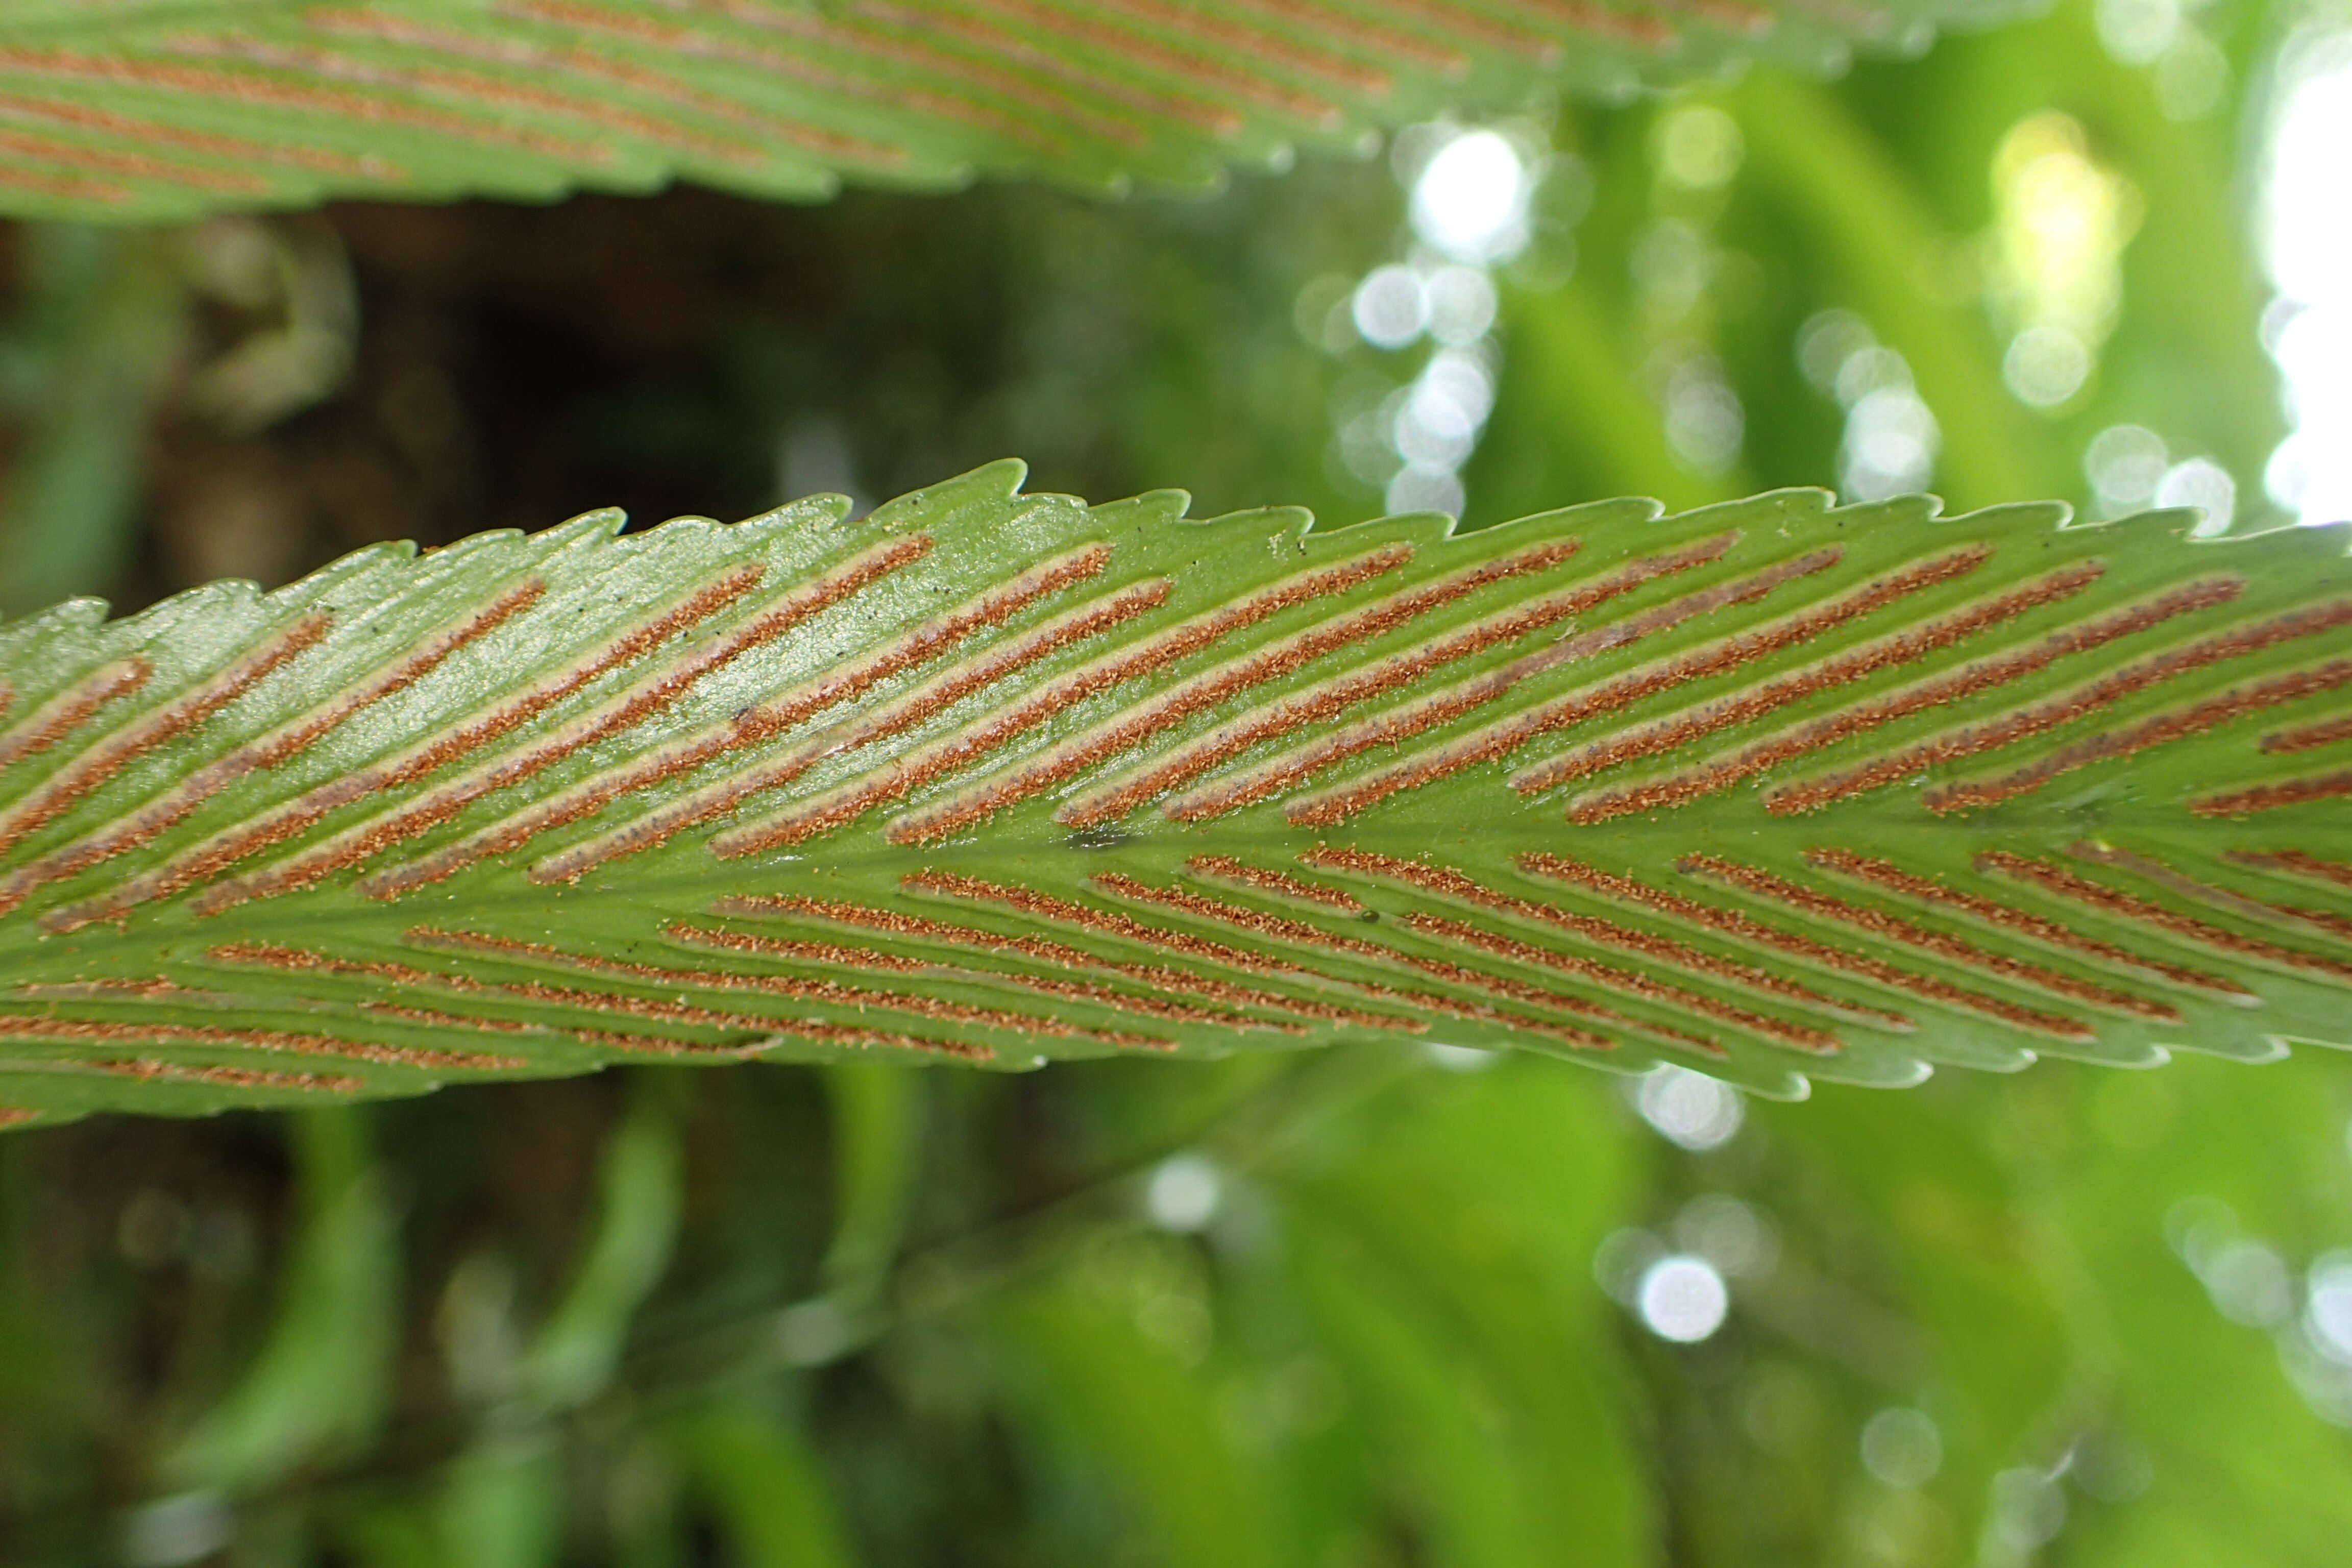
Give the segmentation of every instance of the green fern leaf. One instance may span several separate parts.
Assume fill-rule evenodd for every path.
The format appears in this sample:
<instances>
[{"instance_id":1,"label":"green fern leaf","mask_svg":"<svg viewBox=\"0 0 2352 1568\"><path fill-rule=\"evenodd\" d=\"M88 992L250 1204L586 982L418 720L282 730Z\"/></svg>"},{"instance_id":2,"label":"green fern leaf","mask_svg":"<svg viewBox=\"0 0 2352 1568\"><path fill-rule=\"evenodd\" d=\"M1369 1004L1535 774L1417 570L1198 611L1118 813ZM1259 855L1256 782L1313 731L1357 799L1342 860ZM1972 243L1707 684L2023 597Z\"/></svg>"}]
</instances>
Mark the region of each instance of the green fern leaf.
<instances>
[{"instance_id":1,"label":"green fern leaf","mask_svg":"<svg viewBox=\"0 0 2352 1568\"><path fill-rule=\"evenodd\" d=\"M850 1052L1023 1068L1055 1057L1212 1053L1385 1037L1549 1051L1625 1071L1675 1060L1780 1095L1814 1078L1901 1085L1939 1063L2010 1070L2046 1053L2136 1066L2177 1047L2263 1059L2294 1039L2345 1042L2352 978L2352 573L2338 528L2198 540L2183 513L2074 527L2051 504L1938 519L1927 498L1841 508L1805 489L1663 518L1645 501L1592 504L1464 534L1428 514L1318 531L1296 510L1188 521L1177 491L1100 506L1020 491L1021 466L1004 462L845 521L845 501L821 496L733 526L692 518L620 538L614 511L425 553L377 545L278 592L215 583L118 622L85 600L0 628L0 1100L24 1117L403 1094L485 1077L576 1073L615 1060L830 1059Z\"/></svg>"},{"instance_id":2,"label":"green fern leaf","mask_svg":"<svg viewBox=\"0 0 2352 1568\"><path fill-rule=\"evenodd\" d=\"M902 188L951 187L979 174L1037 174L1088 188L1207 184L1232 165L1277 166L1296 145L1358 148L1371 131L1456 108L1511 108L1559 86L1620 95L1645 83L1714 73L1748 56L1833 68L1852 42L1916 49L1941 20L1985 20L2020 8L2009 0L7 0L0 5L0 211L15 216L142 220L349 195L436 200L467 194L545 200L574 187L645 191L677 177L761 195L818 200L845 178Z\"/></svg>"}]
</instances>

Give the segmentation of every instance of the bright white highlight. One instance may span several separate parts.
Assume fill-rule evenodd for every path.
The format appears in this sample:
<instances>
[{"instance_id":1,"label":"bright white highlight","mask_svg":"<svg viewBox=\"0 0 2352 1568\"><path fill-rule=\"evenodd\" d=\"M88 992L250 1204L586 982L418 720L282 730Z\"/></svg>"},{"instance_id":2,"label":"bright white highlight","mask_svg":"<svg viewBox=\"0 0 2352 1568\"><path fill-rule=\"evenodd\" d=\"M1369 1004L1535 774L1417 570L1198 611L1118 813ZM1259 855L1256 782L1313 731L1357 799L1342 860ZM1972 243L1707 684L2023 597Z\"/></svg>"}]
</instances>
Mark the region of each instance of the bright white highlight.
<instances>
[{"instance_id":1,"label":"bright white highlight","mask_svg":"<svg viewBox=\"0 0 2352 1568\"><path fill-rule=\"evenodd\" d=\"M1439 268L1425 282L1429 333L1441 343L1457 346L1472 343L1484 337L1494 324L1498 307L1496 290L1486 271L1475 268L1455 265Z\"/></svg>"},{"instance_id":2,"label":"bright white highlight","mask_svg":"<svg viewBox=\"0 0 2352 1568\"><path fill-rule=\"evenodd\" d=\"M2289 410L2297 428L2269 464L2265 480L2273 499L2310 523L2352 519L2352 445L2342 437L2352 426L2352 205L2344 200L2345 161L2352 154L2352 34L2290 44L2281 75L2294 84L2273 132L2267 238L2270 269L2284 297L2284 323L2273 340L2273 353L2285 375Z\"/></svg>"},{"instance_id":3,"label":"bright white highlight","mask_svg":"<svg viewBox=\"0 0 2352 1568\"><path fill-rule=\"evenodd\" d=\"M1839 489L1848 500L1873 501L1919 489L1928 484L1940 445L1940 431L1934 416L1916 393L1909 366L1898 351L1878 342L1868 324L1849 311L1832 310L1818 313L1800 328L1796 357L1809 382L1837 400L1848 414L1839 458Z\"/></svg>"},{"instance_id":4,"label":"bright white highlight","mask_svg":"<svg viewBox=\"0 0 2352 1568\"><path fill-rule=\"evenodd\" d=\"M1908 1489L1923 1485L1939 1470L1942 1458L1941 1437L1934 1420L1917 1409L1897 1407L1880 1410L1865 1424L1861 1437L1861 1456L1865 1468L1878 1480L1891 1487Z\"/></svg>"},{"instance_id":5,"label":"bright white highlight","mask_svg":"<svg viewBox=\"0 0 2352 1568\"><path fill-rule=\"evenodd\" d=\"M1370 343L1388 350L1407 346L1421 335L1428 321L1428 304L1421 279L1410 267L1391 263L1375 269L1364 279L1352 298L1351 317L1358 331Z\"/></svg>"},{"instance_id":6,"label":"bright white highlight","mask_svg":"<svg viewBox=\"0 0 2352 1568\"><path fill-rule=\"evenodd\" d=\"M1427 163L1413 184L1411 205L1412 226L1423 242L1459 262L1483 264L1500 259L1525 245L1528 235L1528 211L1531 186L1530 171L1512 143L1498 132L1482 130L1464 132L1448 141Z\"/></svg>"},{"instance_id":7,"label":"bright white highlight","mask_svg":"<svg viewBox=\"0 0 2352 1568\"><path fill-rule=\"evenodd\" d=\"M2195 531L2200 535L2224 531L2235 513L2235 484L2227 472L2208 458L2194 458L2168 468L2155 488L2154 501L2159 507L2192 507L2201 510L2206 516Z\"/></svg>"},{"instance_id":8,"label":"bright white highlight","mask_svg":"<svg viewBox=\"0 0 2352 1568\"><path fill-rule=\"evenodd\" d=\"M2256 1239L2236 1239L2224 1244L2206 1257L2197 1269L2217 1309L2228 1319L2252 1327L2274 1327L2289 1318L2293 1302L2293 1279L2285 1263L2274 1247Z\"/></svg>"},{"instance_id":9,"label":"bright white highlight","mask_svg":"<svg viewBox=\"0 0 2352 1568\"><path fill-rule=\"evenodd\" d=\"M1737 1089L1688 1069L1669 1065L1659 1067L1639 1080L1634 1103L1646 1121L1661 1134L1686 1150L1704 1151L1719 1146L1737 1133L1744 1119L1744 1107Z\"/></svg>"},{"instance_id":10,"label":"bright white highlight","mask_svg":"<svg viewBox=\"0 0 2352 1568\"><path fill-rule=\"evenodd\" d=\"M2352 1252L2336 1251L2324 1256L2311 1268L2305 1314L2305 1328L2315 1346L2329 1358L2352 1367Z\"/></svg>"},{"instance_id":11,"label":"bright white highlight","mask_svg":"<svg viewBox=\"0 0 2352 1568\"><path fill-rule=\"evenodd\" d=\"M1728 1295L1721 1275L1702 1258L1675 1254L1654 1262L1642 1276L1635 1300L1636 1310L1647 1328L1661 1337L1676 1342L1694 1343L1710 1337L1723 1323L1728 1310Z\"/></svg>"},{"instance_id":12,"label":"bright white highlight","mask_svg":"<svg viewBox=\"0 0 2352 1568\"><path fill-rule=\"evenodd\" d=\"M1778 1235L1770 1221L1754 1206L1729 1194L1709 1193L1693 1197L1676 1215L1671 1230L1679 1248L1703 1258L1729 1279L1769 1275L1779 1256Z\"/></svg>"},{"instance_id":13,"label":"bright white highlight","mask_svg":"<svg viewBox=\"0 0 2352 1568\"><path fill-rule=\"evenodd\" d=\"M2084 468L2105 516L2118 515L2150 506L2170 464L2167 445L2154 431L2134 424L2111 426L2094 437L2085 451Z\"/></svg>"},{"instance_id":14,"label":"bright white highlight","mask_svg":"<svg viewBox=\"0 0 2352 1568\"><path fill-rule=\"evenodd\" d=\"M1175 1233L1194 1233L1205 1227L1215 1215L1223 1197L1223 1180L1216 1167L1202 1156L1180 1153L1163 1162L1151 1173L1146 1194L1146 1208L1154 1225Z\"/></svg>"},{"instance_id":15,"label":"bright white highlight","mask_svg":"<svg viewBox=\"0 0 2352 1568\"><path fill-rule=\"evenodd\" d=\"M2032 405L2048 407L2063 404L2082 388L2093 366L2089 349L2075 333L2064 327L2042 325L2026 328L2013 339L2003 358L2003 379L2014 395Z\"/></svg>"}]
</instances>

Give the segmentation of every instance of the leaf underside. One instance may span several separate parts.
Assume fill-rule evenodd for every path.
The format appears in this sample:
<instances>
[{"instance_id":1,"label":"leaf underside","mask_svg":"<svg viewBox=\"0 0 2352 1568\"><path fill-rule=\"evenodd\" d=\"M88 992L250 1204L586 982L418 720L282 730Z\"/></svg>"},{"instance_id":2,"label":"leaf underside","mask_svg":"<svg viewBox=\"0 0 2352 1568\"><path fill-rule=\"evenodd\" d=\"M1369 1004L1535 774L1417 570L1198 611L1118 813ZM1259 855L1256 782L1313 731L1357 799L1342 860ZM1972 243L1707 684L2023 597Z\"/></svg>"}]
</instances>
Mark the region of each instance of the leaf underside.
<instances>
[{"instance_id":1,"label":"leaf underside","mask_svg":"<svg viewBox=\"0 0 2352 1568\"><path fill-rule=\"evenodd\" d=\"M845 521L846 501L820 496L732 526L691 518L622 537L616 511L427 552L373 546L280 591L220 582L114 623L85 600L0 628L0 1096L20 1121L110 1108L180 1113L585 1070L616 1060L828 1059L848 1051L1023 1068L1055 1057L1215 1053L1384 1038L1542 1050L1625 1071L1669 1059L1783 1096L1814 1078L1899 1086L1940 1063L2011 1070L2042 1053L2141 1066L2179 1047L2252 1059L2352 1037L2352 579L2341 528L2200 541L2182 512L2076 527L2053 504L1937 519L1930 498L1847 507L1804 489L1662 518L1647 501L1600 502L1462 534L1428 514L1318 531L1295 509L1188 521L1181 491L1099 505L1023 492L1008 461Z\"/></svg>"},{"instance_id":2,"label":"leaf underside","mask_svg":"<svg viewBox=\"0 0 2352 1568\"><path fill-rule=\"evenodd\" d=\"M1211 184L1229 166L1277 166L1297 145L1361 148L1371 132L1455 108L1513 108L1557 88L1609 93L1712 73L1749 57L1834 69L1850 43L1916 50L1941 21L1986 21L2021 9L2007 0L0 0L0 214L144 221L347 195L430 200L471 195L545 200L576 187L641 192L678 177L747 194L804 200L828 196L843 180L921 190L955 186L980 174L1040 175L1087 188Z\"/></svg>"}]
</instances>

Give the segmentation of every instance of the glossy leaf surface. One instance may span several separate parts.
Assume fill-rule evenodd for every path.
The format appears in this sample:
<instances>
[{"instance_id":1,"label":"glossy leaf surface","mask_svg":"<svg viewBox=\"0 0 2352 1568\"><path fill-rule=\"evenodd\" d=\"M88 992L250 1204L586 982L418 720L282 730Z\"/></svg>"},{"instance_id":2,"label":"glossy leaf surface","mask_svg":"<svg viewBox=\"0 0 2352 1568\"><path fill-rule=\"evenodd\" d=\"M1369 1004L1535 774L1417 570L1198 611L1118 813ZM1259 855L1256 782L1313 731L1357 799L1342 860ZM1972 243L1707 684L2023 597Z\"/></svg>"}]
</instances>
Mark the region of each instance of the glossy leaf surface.
<instances>
[{"instance_id":1,"label":"glossy leaf surface","mask_svg":"<svg viewBox=\"0 0 2352 1568\"><path fill-rule=\"evenodd\" d=\"M0 899L9 1103L33 1113L415 1093L446 1079L579 1072L611 1060L881 1054L1019 1068L1060 1056L1211 1052L1396 1037L1551 1051L1630 1070L1671 1058L1781 1095L1811 1076L1900 1085L1937 1063L2012 1069L2046 1052L2142 1065L2177 1046L2261 1059L2292 1038L2338 1040L2352 959L2343 809L2352 595L2338 530L2197 541L2181 513L2075 528L2045 505L1938 520L1924 499L1839 509L1803 490L1661 518L1649 502L1601 502L1460 535L1430 515L1318 532L1294 510L1189 522L1176 491L1102 506L1021 492L1006 462L847 521L825 496L735 526L689 519L616 540L610 511L529 537L491 533L420 558L381 545L272 594L221 583L113 624L85 600L0 630Z\"/></svg>"},{"instance_id":2,"label":"glossy leaf surface","mask_svg":"<svg viewBox=\"0 0 2352 1568\"><path fill-rule=\"evenodd\" d=\"M1705 76L1748 56L1832 68L1854 40L1885 50L1923 47L1939 22L1990 20L2019 9L2004 0L1896 0L1895 4L1554 3L1550 0L362 0L359 3L11 0L0 18L0 209L17 216L151 219L346 195L439 199L467 194L543 200L577 186L635 192L680 177L752 195L821 200L844 179L912 188L952 186L979 174L1035 174L1093 188L1213 183L1228 166L1279 166L1297 145L1360 149L1373 131L1457 108L1510 109L1559 87L1623 97L1642 84Z\"/></svg>"}]
</instances>

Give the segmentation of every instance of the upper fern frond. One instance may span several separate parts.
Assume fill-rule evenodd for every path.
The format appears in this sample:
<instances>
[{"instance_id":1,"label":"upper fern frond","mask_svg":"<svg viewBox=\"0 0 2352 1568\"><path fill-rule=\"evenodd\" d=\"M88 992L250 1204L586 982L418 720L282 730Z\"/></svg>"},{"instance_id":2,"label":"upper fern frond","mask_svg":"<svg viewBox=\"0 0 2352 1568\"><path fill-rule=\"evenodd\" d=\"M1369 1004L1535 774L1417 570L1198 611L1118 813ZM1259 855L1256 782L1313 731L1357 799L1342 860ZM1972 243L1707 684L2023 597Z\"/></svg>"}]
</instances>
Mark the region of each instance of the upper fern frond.
<instances>
[{"instance_id":1,"label":"upper fern frond","mask_svg":"<svg viewBox=\"0 0 2352 1568\"><path fill-rule=\"evenodd\" d=\"M1925 498L1844 508L1801 490L1664 518L1643 501L1589 505L1465 534L1428 515L1316 532L1292 510L1191 522L1174 491L1100 506L1021 491L1010 462L895 501L856 522L823 496L734 526L691 519L618 538L616 512L427 553L378 545L275 593L221 583L110 624L86 600L0 628L0 1100L22 1115L416 1092L448 1079L582 1071L610 1060L881 1052L1004 1066L1107 1052L1213 1052L1385 1036L1551 1050L1630 1069L1669 1058L1784 1094L1811 1076L1901 1084L1937 1062L2013 1068L2040 1052L2140 1064L2176 1046L2260 1058L2294 1038L2343 1041L2352 985L2352 576L2340 528L2199 541L2179 512L2088 528L2039 505L1939 520Z\"/></svg>"},{"instance_id":2,"label":"upper fern frond","mask_svg":"<svg viewBox=\"0 0 2352 1568\"><path fill-rule=\"evenodd\" d=\"M677 177L761 195L820 199L845 179L907 188L950 187L979 174L1038 174L1079 186L1202 185L1229 166L1276 164L1296 145L1355 146L1373 129L1456 109L1509 108L1556 86L1611 92L1716 70L1746 55L1825 67L1842 58L1849 40L1916 48L1942 19L1980 20L2021 8L2011 0L0 0L0 214L143 220L350 195L430 200L468 195L543 200L574 187L644 191Z\"/></svg>"}]
</instances>

